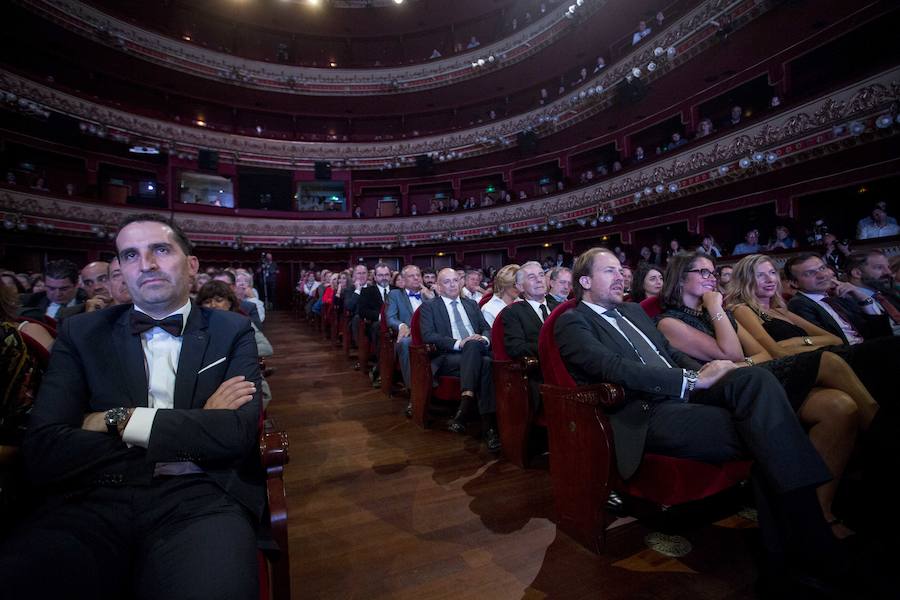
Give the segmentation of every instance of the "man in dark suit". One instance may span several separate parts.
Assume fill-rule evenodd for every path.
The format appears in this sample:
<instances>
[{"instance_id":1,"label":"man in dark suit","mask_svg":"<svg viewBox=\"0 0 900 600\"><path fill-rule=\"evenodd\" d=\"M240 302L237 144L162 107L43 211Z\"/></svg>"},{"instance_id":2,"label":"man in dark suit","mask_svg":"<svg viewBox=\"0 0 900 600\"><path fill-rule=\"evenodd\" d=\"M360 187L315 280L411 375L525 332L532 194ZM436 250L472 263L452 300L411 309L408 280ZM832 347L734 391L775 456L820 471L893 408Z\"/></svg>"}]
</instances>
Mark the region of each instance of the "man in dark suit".
<instances>
[{"instance_id":1,"label":"man in dark suit","mask_svg":"<svg viewBox=\"0 0 900 600\"><path fill-rule=\"evenodd\" d=\"M124 222L115 241L133 303L86 314L63 323L32 414L22 451L29 476L47 495L46 502L0 547L0 579L8 597L122 598L196 597L245 599L258 596L256 531L265 508L265 491L257 446L260 412L259 375L253 330L245 316L193 306L188 291L199 264L187 239L176 224L156 214L134 215Z\"/></svg>"},{"instance_id":2,"label":"man in dark suit","mask_svg":"<svg viewBox=\"0 0 900 600\"><path fill-rule=\"evenodd\" d=\"M566 301L571 291L572 281L572 272L569 268L563 267L554 267L549 274L549 291L546 296L547 303L551 311L561 303Z\"/></svg>"},{"instance_id":3,"label":"man in dark suit","mask_svg":"<svg viewBox=\"0 0 900 600\"><path fill-rule=\"evenodd\" d=\"M434 375L459 376L461 383L461 401L459 410L449 423L449 430L464 434L466 419L471 407L477 403L487 448L493 452L500 451L500 441L495 422L495 400L493 391L490 350L490 329L475 301L460 297L461 281L455 270L448 268L440 271L437 276L436 286L438 295L433 301L420 306L420 323L423 342L436 346L440 354L431 361Z\"/></svg>"},{"instance_id":4,"label":"man in dark suit","mask_svg":"<svg viewBox=\"0 0 900 600\"><path fill-rule=\"evenodd\" d=\"M894 288L893 276L887 256L880 249L871 249L864 252L854 253L847 257L847 268L848 282L861 290L864 295L872 299L872 303L877 311L887 316L893 336L900 336L900 294Z\"/></svg>"},{"instance_id":5,"label":"man in dark suit","mask_svg":"<svg viewBox=\"0 0 900 600\"><path fill-rule=\"evenodd\" d=\"M853 345L891 335L892 331L887 315L882 313L872 297L856 286L849 283L836 281L833 274L817 254L806 253L789 258L784 265L784 276L798 291L787 304L789 309L808 321L841 338L844 343Z\"/></svg>"},{"instance_id":6,"label":"man in dark suit","mask_svg":"<svg viewBox=\"0 0 900 600\"><path fill-rule=\"evenodd\" d=\"M46 291L35 293L24 299L19 313L23 316L40 320L46 316L56 319L61 308L74 306L83 303L87 298L85 291L78 286L79 275L77 266L69 260L63 259L49 262L44 270L44 274Z\"/></svg>"},{"instance_id":7,"label":"man in dark suit","mask_svg":"<svg viewBox=\"0 0 900 600\"><path fill-rule=\"evenodd\" d=\"M415 265L406 265L402 271L404 288L391 290L388 296L386 315L388 326L396 332L395 354L399 363L405 386L409 389L411 384L410 375L409 346L410 340L410 326L413 314L423 303L433 299L434 293L422 287L422 278L420 268ZM412 417L412 408L410 404L405 411L408 417Z\"/></svg>"},{"instance_id":8,"label":"man in dark suit","mask_svg":"<svg viewBox=\"0 0 900 600\"><path fill-rule=\"evenodd\" d=\"M80 286L87 296L87 301L71 306L67 306L60 308L57 314L57 321L61 321L69 317L86 312L92 312L113 304L109 289L109 263L102 261L93 261L81 269L80 276Z\"/></svg>"},{"instance_id":9,"label":"man in dark suit","mask_svg":"<svg viewBox=\"0 0 900 600\"><path fill-rule=\"evenodd\" d=\"M374 285L367 286L361 289L356 309L356 313L351 324L354 332L358 326L359 319L364 319L373 325L368 327L367 331L370 343L370 355L374 360L374 365L370 374L373 383L376 387L380 385L378 370L378 342L379 338L378 333L379 329L377 325L380 318L381 307L387 299L390 291L391 269L389 265L379 262L374 269Z\"/></svg>"},{"instance_id":10,"label":"man in dark suit","mask_svg":"<svg viewBox=\"0 0 900 600\"><path fill-rule=\"evenodd\" d=\"M504 344L507 354L514 359L529 357L538 358L538 340L541 328L550 311L548 304L549 298L546 294L545 277L541 264L535 261L524 263L516 273L516 286L519 291L519 300L511 304L501 311L500 316L503 320L504 334ZM529 386L530 399L535 410L539 407L540 400L539 386L542 381L540 373L529 374Z\"/></svg>"},{"instance_id":11,"label":"man in dark suit","mask_svg":"<svg viewBox=\"0 0 900 600\"><path fill-rule=\"evenodd\" d=\"M613 383L625 387L626 404L610 414L619 474L626 479L634 475L645 451L715 463L738 459L748 452L756 461L759 477L755 477L764 539L773 559L784 551L784 541L798 542L807 558L834 559L835 541L818 505L814 488L831 479L830 473L800 425L782 387L772 374L755 367L737 368L730 361L712 361L701 368L696 361L671 347L638 305L623 303L624 279L619 261L608 249L594 248L577 258L573 272L578 307L561 316L554 327L560 353L574 379L580 384ZM780 521L770 521L770 510L776 513ZM791 531L782 531L780 523L788 523Z\"/></svg>"}]
</instances>

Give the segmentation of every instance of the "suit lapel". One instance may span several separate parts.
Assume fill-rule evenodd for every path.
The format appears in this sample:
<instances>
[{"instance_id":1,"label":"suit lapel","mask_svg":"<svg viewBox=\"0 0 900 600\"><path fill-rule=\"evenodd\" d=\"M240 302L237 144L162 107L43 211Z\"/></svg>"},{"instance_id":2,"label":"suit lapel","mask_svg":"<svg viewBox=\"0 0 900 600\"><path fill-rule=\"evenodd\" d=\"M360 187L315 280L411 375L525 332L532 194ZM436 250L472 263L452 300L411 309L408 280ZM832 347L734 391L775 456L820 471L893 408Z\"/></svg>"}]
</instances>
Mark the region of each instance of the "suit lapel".
<instances>
[{"instance_id":1,"label":"suit lapel","mask_svg":"<svg viewBox=\"0 0 900 600\"><path fill-rule=\"evenodd\" d=\"M399 294L402 299L402 303L405 311L408 316L404 320L401 316L401 322L409 323L412 317L413 310L411 302L407 294L406 290L400 290Z\"/></svg>"},{"instance_id":2,"label":"suit lapel","mask_svg":"<svg viewBox=\"0 0 900 600\"><path fill-rule=\"evenodd\" d=\"M191 408L198 374L204 359L209 341L206 316L198 305L192 305L184 333L176 376L174 395L174 409L186 409Z\"/></svg>"},{"instance_id":3,"label":"suit lapel","mask_svg":"<svg viewBox=\"0 0 900 600\"><path fill-rule=\"evenodd\" d=\"M146 363L140 336L132 334L130 328L130 320L131 308L122 312L112 325L112 347L119 365L118 373L122 375L123 383L130 401L130 406L137 407L148 407L148 385Z\"/></svg>"},{"instance_id":4,"label":"suit lapel","mask_svg":"<svg viewBox=\"0 0 900 600\"><path fill-rule=\"evenodd\" d=\"M831 333L837 332L837 335L842 339L844 344L848 343L848 341L841 326L820 303L801 293L800 295L803 301L810 304L823 322L829 324Z\"/></svg>"},{"instance_id":5,"label":"suit lapel","mask_svg":"<svg viewBox=\"0 0 900 600\"><path fill-rule=\"evenodd\" d=\"M451 318L443 299L439 295L435 297L436 302L434 309L441 315L436 315L437 319L436 320L435 326L441 336L452 338L452 329L450 320Z\"/></svg>"},{"instance_id":6,"label":"suit lapel","mask_svg":"<svg viewBox=\"0 0 900 600\"><path fill-rule=\"evenodd\" d=\"M609 322L583 303L579 303L576 308L584 314L590 323L594 324L595 329L601 336L606 338L619 349L619 353L624 356L633 356L640 360L640 357L625 336L617 331Z\"/></svg>"}]
</instances>

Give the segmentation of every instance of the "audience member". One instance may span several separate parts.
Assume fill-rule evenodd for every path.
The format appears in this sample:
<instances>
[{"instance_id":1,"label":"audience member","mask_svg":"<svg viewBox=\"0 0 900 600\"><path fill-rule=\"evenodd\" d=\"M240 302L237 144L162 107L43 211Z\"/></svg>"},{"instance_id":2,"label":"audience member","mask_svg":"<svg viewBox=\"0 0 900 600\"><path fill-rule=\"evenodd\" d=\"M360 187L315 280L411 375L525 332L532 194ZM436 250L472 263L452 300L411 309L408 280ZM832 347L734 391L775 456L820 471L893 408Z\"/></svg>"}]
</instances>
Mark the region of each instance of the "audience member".
<instances>
[{"instance_id":1,"label":"audience member","mask_svg":"<svg viewBox=\"0 0 900 600\"><path fill-rule=\"evenodd\" d=\"M606 65L603 56L597 56L596 63L592 73L596 74L598 73L603 69L604 69Z\"/></svg>"},{"instance_id":2,"label":"audience member","mask_svg":"<svg viewBox=\"0 0 900 600\"><path fill-rule=\"evenodd\" d=\"M509 358L516 359L529 357L538 358L538 340L540 329L552 310L548 305L543 271L540 264L535 261L528 261L516 272L515 281L520 301L512 304L500 314L504 329L504 345ZM531 373L529 377L529 396L532 408L535 412L540 405L540 384L542 380L538 373Z\"/></svg>"},{"instance_id":3,"label":"audience member","mask_svg":"<svg viewBox=\"0 0 900 600\"><path fill-rule=\"evenodd\" d=\"M731 361L715 360L704 366L670 346L639 306L623 302L624 285L619 262L609 251L596 247L578 257L573 271L577 306L559 317L554 330L560 353L573 378L582 386L606 381L625 387L625 405L608 414L613 429L618 472L623 479L630 479L639 466L644 451L717 463L743 458L747 450L755 458L758 471L753 481L763 533L770 559L781 564L785 553L802 556L826 571L838 566L836 542L818 506L815 488L831 479L831 474L800 425L782 387L771 373L755 367L736 368ZM778 524L791 523L790 535Z\"/></svg>"},{"instance_id":4,"label":"audience member","mask_svg":"<svg viewBox=\"0 0 900 600\"><path fill-rule=\"evenodd\" d=\"M482 283L482 271L472 269L464 272L464 287L460 290L462 297L468 298L478 303L484 295L486 290L481 287Z\"/></svg>"},{"instance_id":5,"label":"audience member","mask_svg":"<svg viewBox=\"0 0 900 600\"><path fill-rule=\"evenodd\" d=\"M108 278L109 288L109 292L112 300L111 305L130 304L132 300L130 293L121 268L120 261L118 256L114 256L109 263L109 274ZM198 274L195 279L199 279L200 275L206 274Z\"/></svg>"},{"instance_id":6,"label":"audience member","mask_svg":"<svg viewBox=\"0 0 900 600\"><path fill-rule=\"evenodd\" d=\"M649 28L644 20L639 21L637 31L633 34L632 41L633 46L638 44L646 37L652 32L651 28Z\"/></svg>"},{"instance_id":7,"label":"audience member","mask_svg":"<svg viewBox=\"0 0 900 600\"><path fill-rule=\"evenodd\" d=\"M410 328L412 316L422 303L434 299L434 294L426 296L427 289L422 286L421 270L415 265L407 265L402 269L404 289L393 289L388 296L388 303L385 314L389 327L396 333L395 354L399 363L404 384L408 390L411 387L409 352L410 336ZM410 402L405 412L407 417L412 417L412 407Z\"/></svg>"},{"instance_id":8,"label":"audience member","mask_svg":"<svg viewBox=\"0 0 900 600\"><path fill-rule=\"evenodd\" d=\"M267 503L258 446L259 403L257 353L250 322L234 314L192 306L187 293L199 266L190 244L177 225L157 215L138 214L123 222L115 241L135 307L117 306L65 321L33 409L23 449L28 475L49 501L0 547L0 579L9 597L68 598L120 597L138 590L147 598L189 594L196 597L245 599L259 595L256 532Z\"/></svg>"},{"instance_id":9,"label":"audience member","mask_svg":"<svg viewBox=\"0 0 900 600\"><path fill-rule=\"evenodd\" d=\"M96 261L87 264L80 272L80 286L84 291L87 298L84 303L60 308L57 314L57 320L61 321L71 316L82 313L102 309L111 304L112 300L109 290L108 280L109 274L109 263L102 261Z\"/></svg>"},{"instance_id":10,"label":"audience member","mask_svg":"<svg viewBox=\"0 0 900 600\"><path fill-rule=\"evenodd\" d=\"M879 202L873 208L870 216L860 220L857 225L857 238L861 240L900 235L900 227L897 222L893 217L888 216L885 202Z\"/></svg>"},{"instance_id":11,"label":"audience member","mask_svg":"<svg viewBox=\"0 0 900 600\"><path fill-rule=\"evenodd\" d=\"M711 256L713 258L721 258L722 254L721 251L716 244L714 238L711 234L706 234L703 238L700 246L696 250L697 252Z\"/></svg>"},{"instance_id":12,"label":"audience member","mask_svg":"<svg viewBox=\"0 0 900 600\"><path fill-rule=\"evenodd\" d=\"M663 285L663 275L659 268L646 264L639 268L632 287L630 296L630 300L638 303L649 297L657 297L661 292Z\"/></svg>"},{"instance_id":13,"label":"audience member","mask_svg":"<svg viewBox=\"0 0 900 600\"><path fill-rule=\"evenodd\" d=\"M705 137L710 135L714 133L714 128L711 119L707 118L703 118L698 124L697 132L695 138L697 139Z\"/></svg>"},{"instance_id":14,"label":"audience member","mask_svg":"<svg viewBox=\"0 0 900 600\"><path fill-rule=\"evenodd\" d=\"M430 269L425 269L422 273L423 286L430 291L434 291L432 289L436 281L437 276L435 270L428 268Z\"/></svg>"},{"instance_id":15,"label":"audience member","mask_svg":"<svg viewBox=\"0 0 900 600\"><path fill-rule=\"evenodd\" d=\"M718 291L727 297L733 274L733 267L730 265L722 265L718 270Z\"/></svg>"},{"instance_id":16,"label":"audience member","mask_svg":"<svg viewBox=\"0 0 900 600\"><path fill-rule=\"evenodd\" d=\"M266 317L265 304L259 299L258 292L254 289L253 278L252 274L248 271L243 269L238 269L235 273L235 286L234 290L237 298L240 302L248 302L253 304L256 308L260 323L264 322Z\"/></svg>"},{"instance_id":17,"label":"audience member","mask_svg":"<svg viewBox=\"0 0 900 600\"><path fill-rule=\"evenodd\" d=\"M516 301L519 295L519 291L516 285L516 274L519 269L519 265L515 264L510 264L503 267L498 271L494 278L492 287L493 295L481 308L482 315L489 326L493 326L494 321L497 315L507 306Z\"/></svg>"},{"instance_id":18,"label":"audience member","mask_svg":"<svg viewBox=\"0 0 900 600\"><path fill-rule=\"evenodd\" d=\"M240 304L239 308L241 312L250 318L251 322L262 331L262 321L258 312L256 305L248 301L244 300L239 302ZM232 291L236 293L236 278L235 273L229 270L217 271L212 280L221 281L229 285Z\"/></svg>"},{"instance_id":19,"label":"audience member","mask_svg":"<svg viewBox=\"0 0 900 600\"><path fill-rule=\"evenodd\" d=\"M631 290L633 283L633 273L631 269L627 265L622 265L621 269L624 283L624 292L626 296L630 296Z\"/></svg>"},{"instance_id":20,"label":"audience member","mask_svg":"<svg viewBox=\"0 0 900 600\"><path fill-rule=\"evenodd\" d=\"M887 257L882 250L872 249L867 251L850 255L847 262L847 282L861 291L864 297L873 300L871 305L879 313L887 316L894 337L900 335L900 294L893 287L893 277ZM863 300L864 304L870 300Z\"/></svg>"},{"instance_id":21,"label":"audience member","mask_svg":"<svg viewBox=\"0 0 900 600\"><path fill-rule=\"evenodd\" d=\"M790 236L788 228L783 225L777 225L774 230L774 238L769 243L765 249L769 251L786 250L790 250L796 247L796 243Z\"/></svg>"},{"instance_id":22,"label":"audience member","mask_svg":"<svg viewBox=\"0 0 900 600\"><path fill-rule=\"evenodd\" d=\"M49 262L44 270L45 284L45 292L34 293L23 302L23 307L19 310L23 316L41 320L44 316L56 318L60 308L73 306L83 303L87 298L86 292L77 286L79 277L77 265L68 260L63 259Z\"/></svg>"},{"instance_id":23,"label":"audience member","mask_svg":"<svg viewBox=\"0 0 900 600\"><path fill-rule=\"evenodd\" d=\"M757 229L752 229L747 231L744 238L745 241L738 244L734 247L733 255L737 255L752 254L760 252L762 249L759 243L759 234Z\"/></svg>"},{"instance_id":24,"label":"audience member","mask_svg":"<svg viewBox=\"0 0 900 600\"><path fill-rule=\"evenodd\" d=\"M490 344L490 330L475 302L467 298L460 298L460 280L455 270L447 268L439 272L436 285L439 296L433 301L420 306L420 323L423 342L436 345L438 354L432 361L432 370L435 376L446 375L460 377L461 398L460 407L449 423L449 430L458 433L465 433L468 414L476 404L482 421L482 433L489 451L496 452L500 450L500 439L497 433L495 401L491 371Z\"/></svg>"},{"instance_id":25,"label":"audience member","mask_svg":"<svg viewBox=\"0 0 900 600\"><path fill-rule=\"evenodd\" d=\"M549 271L549 292L546 296L546 301L551 311L558 305L567 300L571 292L572 286L572 273L571 269L564 267L555 267Z\"/></svg>"},{"instance_id":26,"label":"audience member","mask_svg":"<svg viewBox=\"0 0 900 600\"><path fill-rule=\"evenodd\" d=\"M743 111L741 107L737 105L732 107L728 121L726 123L727 126L735 126L740 124L743 115Z\"/></svg>"}]
</instances>

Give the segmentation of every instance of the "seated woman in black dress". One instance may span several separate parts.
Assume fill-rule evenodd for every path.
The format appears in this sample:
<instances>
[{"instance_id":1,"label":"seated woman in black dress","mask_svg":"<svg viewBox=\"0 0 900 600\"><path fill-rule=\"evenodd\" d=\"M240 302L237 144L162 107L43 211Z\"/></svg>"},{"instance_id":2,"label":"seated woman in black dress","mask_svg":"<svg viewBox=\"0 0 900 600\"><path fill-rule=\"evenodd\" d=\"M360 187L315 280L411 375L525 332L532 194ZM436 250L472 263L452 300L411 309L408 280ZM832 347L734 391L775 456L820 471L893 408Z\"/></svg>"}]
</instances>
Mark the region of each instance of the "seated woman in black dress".
<instances>
[{"instance_id":1,"label":"seated woman in black dress","mask_svg":"<svg viewBox=\"0 0 900 600\"><path fill-rule=\"evenodd\" d=\"M671 256L665 275L665 284L661 297L664 311L658 318L658 327L674 347L701 362L716 360L730 360L741 366L758 365L771 371L782 383L801 422L808 427L810 438L832 472L834 479L816 490L826 520L833 524L834 535L844 537L853 533L836 519L832 511L832 504L840 479L854 446L859 423L857 403L874 401L845 362L831 352L809 353L773 360L771 356L723 307L721 294L717 289L714 263L706 254Z\"/></svg>"},{"instance_id":2,"label":"seated woman in black dress","mask_svg":"<svg viewBox=\"0 0 900 600\"><path fill-rule=\"evenodd\" d=\"M866 385L859 384L866 392L869 399L864 399L859 393L851 394L857 401L861 431L867 431L879 409L879 405L867 391L876 392L875 398L883 399L885 395L876 393L883 385L873 379L881 376L870 377L860 372L857 362L869 360L866 353L858 352L851 354L838 337L820 328L787 309L781 293L781 279L769 256L754 254L742 258L734 267L731 286L725 301L739 324L775 358L807 353L821 349L827 349L844 359L859 377L854 376L852 382L853 386L862 379Z\"/></svg>"}]
</instances>

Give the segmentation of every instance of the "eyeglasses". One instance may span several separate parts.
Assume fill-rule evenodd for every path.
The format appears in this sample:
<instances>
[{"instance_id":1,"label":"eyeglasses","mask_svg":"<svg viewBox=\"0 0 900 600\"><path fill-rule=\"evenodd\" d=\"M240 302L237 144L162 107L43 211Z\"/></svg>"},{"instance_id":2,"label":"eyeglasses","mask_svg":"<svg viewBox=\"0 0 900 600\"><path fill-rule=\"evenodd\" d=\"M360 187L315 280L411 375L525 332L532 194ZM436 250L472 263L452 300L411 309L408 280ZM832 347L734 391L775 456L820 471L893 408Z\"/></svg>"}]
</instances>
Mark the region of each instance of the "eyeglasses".
<instances>
[{"instance_id":1,"label":"eyeglasses","mask_svg":"<svg viewBox=\"0 0 900 600\"><path fill-rule=\"evenodd\" d=\"M702 279L716 278L717 276L715 272L705 268L701 269L694 269L685 271L688 273L698 273Z\"/></svg>"}]
</instances>

